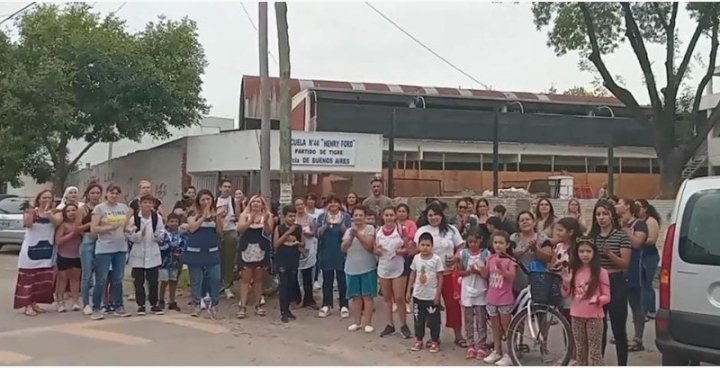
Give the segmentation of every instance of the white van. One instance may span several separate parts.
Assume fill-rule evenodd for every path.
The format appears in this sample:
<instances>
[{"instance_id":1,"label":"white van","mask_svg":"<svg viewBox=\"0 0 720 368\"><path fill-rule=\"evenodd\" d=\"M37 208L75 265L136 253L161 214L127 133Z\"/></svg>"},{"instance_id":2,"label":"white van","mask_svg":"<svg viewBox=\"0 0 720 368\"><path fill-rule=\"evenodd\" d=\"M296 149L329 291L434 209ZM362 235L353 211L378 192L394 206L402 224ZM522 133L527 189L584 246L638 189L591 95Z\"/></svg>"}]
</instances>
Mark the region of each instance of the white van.
<instances>
[{"instance_id":1,"label":"white van","mask_svg":"<svg viewBox=\"0 0 720 368\"><path fill-rule=\"evenodd\" d=\"M687 179L679 189L667 232L661 260L659 291L659 306L656 316L656 344L662 355L662 365L696 365L701 362L720 365L720 176Z\"/></svg>"}]
</instances>

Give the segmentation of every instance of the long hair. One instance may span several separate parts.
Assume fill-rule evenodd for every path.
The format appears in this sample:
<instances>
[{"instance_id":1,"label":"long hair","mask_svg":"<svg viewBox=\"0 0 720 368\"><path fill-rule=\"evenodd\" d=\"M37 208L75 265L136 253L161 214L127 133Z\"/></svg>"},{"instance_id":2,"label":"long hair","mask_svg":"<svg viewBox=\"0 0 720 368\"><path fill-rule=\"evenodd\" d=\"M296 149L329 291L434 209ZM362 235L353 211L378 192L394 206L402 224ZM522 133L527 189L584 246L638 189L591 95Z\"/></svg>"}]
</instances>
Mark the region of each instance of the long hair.
<instances>
[{"instance_id":1,"label":"long hair","mask_svg":"<svg viewBox=\"0 0 720 368\"><path fill-rule=\"evenodd\" d=\"M641 206L646 209L646 213L648 217L651 217L655 219L660 226L661 222L661 217L659 213L656 208L645 199L639 199L635 201L639 203L640 203Z\"/></svg>"},{"instance_id":2,"label":"long hair","mask_svg":"<svg viewBox=\"0 0 720 368\"><path fill-rule=\"evenodd\" d=\"M534 213L536 221L538 221L542 219L539 208L541 203L544 201L548 203L550 210L547 220L543 222L543 230L544 230L553 225L556 221L556 217L552 203L548 198L540 198L535 206Z\"/></svg>"},{"instance_id":3,"label":"long hair","mask_svg":"<svg viewBox=\"0 0 720 368\"><path fill-rule=\"evenodd\" d=\"M102 200L103 187L98 183L96 182L91 182L86 188L84 192L82 197L86 202L90 202L89 194L91 190L96 188L100 190L101 196L100 200Z\"/></svg>"},{"instance_id":4,"label":"long hair","mask_svg":"<svg viewBox=\"0 0 720 368\"><path fill-rule=\"evenodd\" d=\"M201 189L203 190L198 191L194 203L195 201L195 211L199 211L198 212L202 211L202 207L200 201L201 197L206 195L210 197L211 198L210 205L210 209L213 211L217 210L216 209L216 203L215 198L213 194L210 190L205 189Z\"/></svg>"},{"instance_id":5,"label":"long hair","mask_svg":"<svg viewBox=\"0 0 720 368\"><path fill-rule=\"evenodd\" d=\"M52 197L54 195L53 191L49 189L45 189L45 190L40 191L36 196L34 200L33 207L39 207L40 203L40 199L44 193L50 193Z\"/></svg>"},{"instance_id":6,"label":"long hair","mask_svg":"<svg viewBox=\"0 0 720 368\"><path fill-rule=\"evenodd\" d=\"M588 232L589 237L594 239L597 238L601 231L601 227L597 221L597 217L596 214L598 209L601 208L605 209L610 215L613 229L616 230L620 229L619 219L613 204L607 200L601 199L596 202L592 215L592 224L589 234Z\"/></svg>"},{"instance_id":7,"label":"long hair","mask_svg":"<svg viewBox=\"0 0 720 368\"><path fill-rule=\"evenodd\" d=\"M431 211L437 214L441 217L440 223L438 224L439 234L443 236L451 229L448 224L447 218L443 211L442 205L436 202L433 202L428 205L423 214L426 220L430 211ZM429 220L427 222L429 225Z\"/></svg>"},{"instance_id":8,"label":"long hair","mask_svg":"<svg viewBox=\"0 0 720 368\"><path fill-rule=\"evenodd\" d=\"M573 248L576 246L576 239L582 235L582 234L579 222L576 218L570 217L564 217L557 221L556 225L560 225L567 231L571 232L570 243L570 247Z\"/></svg>"},{"instance_id":9,"label":"long hair","mask_svg":"<svg viewBox=\"0 0 720 368\"><path fill-rule=\"evenodd\" d=\"M577 240L577 246L572 249L570 260L570 268L572 272L572 276L570 284L571 285L571 289L574 293L575 287L575 278L578 270L579 270L584 266L579 257L579 247L582 245L589 245L593 250L593 256L589 264L591 275L587 289L582 299L589 299L596 293L599 288L601 267L600 262L600 256L593 240L589 238L584 237Z\"/></svg>"},{"instance_id":10,"label":"long hair","mask_svg":"<svg viewBox=\"0 0 720 368\"><path fill-rule=\"evenodd\" d=\"M62 212L63 223L68 221L67 212L69 207L74 207L77 211L78 207L76 204L67 204L63 207ZM76 215L77 217L77 214Z\"/></svg>"}]
</instances>

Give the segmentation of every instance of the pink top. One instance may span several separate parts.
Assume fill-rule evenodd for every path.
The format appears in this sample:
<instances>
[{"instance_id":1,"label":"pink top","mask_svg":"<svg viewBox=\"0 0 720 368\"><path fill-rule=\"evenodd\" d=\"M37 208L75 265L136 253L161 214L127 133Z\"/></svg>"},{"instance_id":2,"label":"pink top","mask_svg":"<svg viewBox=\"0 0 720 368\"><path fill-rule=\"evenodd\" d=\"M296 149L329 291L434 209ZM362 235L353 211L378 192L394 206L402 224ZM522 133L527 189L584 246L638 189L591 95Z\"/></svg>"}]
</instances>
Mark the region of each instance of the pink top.
<instances>
[{"instance_id":1,"label":"pink top","mask_svg":"<svg viewBox=\"0 0 720 368\"><path fill-rule=\"evenodd\" d=\"M572 297L572 302L570 312L571 317L586 318L604 318L603 306L610 302L610 292L608 271L601 267L600 277L600 281L598 289L592 297L588 298L584 298L587 289L591 274L589 267L584 267L575 272L575 289L571 295L567 289L563 288L563 294Z\"/></svg>"},{"instance_id":2,"label":"pink top","mask_svg":"<svg viewBox=\"0 0 720 368\"><path fill-rule=\"evenodd\" d=\"M514 297L512 291L514 277L506 276L502 274L504 272L516 267L516 264L508 258L503 258L495 254L493 254L488 257L487 265L489 272L489 276L487 298L487 304L495 306L499 306L514 305Z\"/></svg>"},{"instance_id":3,"label":"pink top","mask_svg":"<svg viewBox=\"0 0 720 368\"><path fill-rule=\"evenodd\" d=\"M401 224L404 229L405 229L405 233L407 234L408 239L414 239L416 231L417 231L417 226L415 222L409 219L407 220L406 220Z\"/></svg>"}]
</instances>

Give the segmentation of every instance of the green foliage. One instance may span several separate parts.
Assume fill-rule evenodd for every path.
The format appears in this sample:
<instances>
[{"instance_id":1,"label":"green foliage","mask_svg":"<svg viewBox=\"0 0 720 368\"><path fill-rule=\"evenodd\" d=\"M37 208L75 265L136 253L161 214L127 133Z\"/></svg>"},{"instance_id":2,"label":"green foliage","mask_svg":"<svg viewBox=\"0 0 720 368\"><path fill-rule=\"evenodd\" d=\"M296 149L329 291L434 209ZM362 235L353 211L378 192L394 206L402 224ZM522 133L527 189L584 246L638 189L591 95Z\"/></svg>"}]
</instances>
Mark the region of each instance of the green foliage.
<instances>
[{"instance_id":1,"label":"green foliage","mask_svg":"<svg viewBox=\"0 0 720 368\"><path fill-rule=\"evenodd\" d=\"M0 178L15 178L22 173L30 174L41 182L51 176L56 184L61 184L85 151L68 156L67 144L70 140L83 139L91 146L99 142L112 142L125 138L138 141L145 133L158 138L169 137L169 128L195 125L209 109L200 94L206 59L198 39L196 23L186 18L176 21L161 18L136 34L129 33L124 22L113 15L102 18L86 4L74 3L64 7L56 5L39 5L16 22L20 39L10 43L6 35L0 34L0 139Z\"/></svg>"},{"instance_id":2,"label":"green foliage","mask_svg":"<svg viewBox=\"0 0 720 368\"><path fill-rule=\"evenodd\" d=\"M623 103L637 119L648 127L648 133L656 139L655 146L662 169L671 168L671 172L663 172L663 182L668 187L676 185L684 163L696 153L705 138L712 123L706 125L704 115L699 111L699 103L705 87L711 78L716 62L718 47L718 31L720 20L720 3L686 3L685 10L696 23L692 37L683 45L677 34L677 19L680 3L650 2L639 3L583 2L567 3L533 3L534 22L538 30L547 29L548 46L553 48L559 57L569 52L578 52L583 59L580 63L581 69L596 72L602 81L602 86ZM621 78L613 75L602 58L627 42L634 52L650 101L650 109L642 108L631 91L624 87ZM710 37L711 45L707 59L708 67L703 78L695 82L693 89L689 85L689 72L697 43L701 37ZM649 59L647 44L658 44L665 47L664 73L665 87L659 87L652 66L655 61ZM714 120L720 119L719 113Z\"/></svg>"}]
</instances>

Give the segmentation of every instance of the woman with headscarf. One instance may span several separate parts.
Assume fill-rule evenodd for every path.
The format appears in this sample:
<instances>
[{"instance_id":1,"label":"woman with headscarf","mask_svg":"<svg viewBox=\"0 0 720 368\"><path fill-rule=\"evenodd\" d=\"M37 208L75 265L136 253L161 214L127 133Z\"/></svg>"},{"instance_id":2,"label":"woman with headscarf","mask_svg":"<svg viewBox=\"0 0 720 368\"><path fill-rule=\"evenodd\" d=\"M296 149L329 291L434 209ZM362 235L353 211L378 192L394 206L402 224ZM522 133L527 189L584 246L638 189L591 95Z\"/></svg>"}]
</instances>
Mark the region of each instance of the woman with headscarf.
<instances>
[{"instance_id":1,"label":"woman with headscarf","mask_svg":"<svg viewBox=\"0 0 720 368\"><path fill-rule=\"evenodd\" d=\"M75 205L79 207L83 205L83 203L79 201L80 193L78 188L74 186L70 186L65 189L62 199L56 208L58 211L62 211L66 205L71 204ZM58 213L60 220L62 215Z\"/></svg>"}]
</instances>

